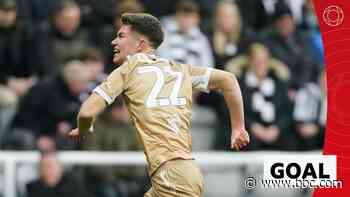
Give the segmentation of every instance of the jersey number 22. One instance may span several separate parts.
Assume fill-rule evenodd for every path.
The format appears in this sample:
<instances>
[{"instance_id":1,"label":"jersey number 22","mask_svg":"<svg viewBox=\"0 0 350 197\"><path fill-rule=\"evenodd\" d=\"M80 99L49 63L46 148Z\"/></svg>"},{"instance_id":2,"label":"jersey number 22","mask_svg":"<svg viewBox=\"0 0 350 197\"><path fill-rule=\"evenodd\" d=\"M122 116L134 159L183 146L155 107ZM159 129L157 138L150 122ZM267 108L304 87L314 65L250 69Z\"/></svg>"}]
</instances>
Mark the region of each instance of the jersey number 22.
<instances>
[{"instance_id":1,"label":"jersey number 22","mask_svg":"<svg viewBox=\"0 0 350 197\"><path fill-rule=\"evenodd\" d=\"M145 103L146 107L151 108L151 107L164 106L170 106L168 105L176 106L185 105L186 103L186 99L182 97L178 97L178 94L180 90L182 83L183 77L183 73L179 72L175 72L171 70L170 66L166 66L161 68L154 66L147 66L143 67L139 67L138 69L138 73L140 74L149 73L154 73L156 77L156 80ZM165 81L166 75L173 75L177 78L171 92L170 96L167 98L158 98L158 96L165 84Z\"/></svg>"}]
</instances>

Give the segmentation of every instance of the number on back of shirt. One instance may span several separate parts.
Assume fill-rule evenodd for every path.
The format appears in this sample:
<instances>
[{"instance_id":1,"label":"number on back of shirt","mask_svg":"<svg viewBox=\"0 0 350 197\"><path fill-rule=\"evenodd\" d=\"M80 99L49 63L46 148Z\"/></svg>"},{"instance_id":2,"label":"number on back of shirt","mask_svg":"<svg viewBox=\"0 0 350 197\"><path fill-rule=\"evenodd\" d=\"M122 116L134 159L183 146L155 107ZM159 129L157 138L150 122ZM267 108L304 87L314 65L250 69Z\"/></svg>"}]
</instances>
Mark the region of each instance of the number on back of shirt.
<instances>
[{"instance_id":1,"label":"number on back of shirt","mask_svg":"<svg viewBox=\"0 0 350 197\"><path fill-rule=\"evenodd\" d=\"M171 70L170 66L166 66L161 68L154 66L147 66L143 67L139 67L138 70L138 74L152 73L156 76L156 80L145 102L146 107L151 108L151 107L164 106L178 106L185 105L186 103L186 99L178 96L179 92L180 91L183 79L183 73ZM164 86L167 75L171 75L176 77L176 80L172 88L171 93L167 98L160 98L158 97Z\"/></svg>"}]
</instances>

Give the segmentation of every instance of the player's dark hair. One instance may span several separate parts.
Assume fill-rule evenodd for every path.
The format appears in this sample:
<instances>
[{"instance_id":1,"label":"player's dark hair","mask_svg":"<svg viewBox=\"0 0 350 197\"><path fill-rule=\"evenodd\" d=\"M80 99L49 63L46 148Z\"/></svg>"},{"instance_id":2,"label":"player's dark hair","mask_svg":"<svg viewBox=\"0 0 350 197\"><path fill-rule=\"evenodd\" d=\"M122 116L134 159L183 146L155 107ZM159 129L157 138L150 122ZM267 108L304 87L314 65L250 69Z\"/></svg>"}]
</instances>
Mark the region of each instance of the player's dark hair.
<instances>
[{"instance_id":1,"label":"player's dark hair","mask_svg":"<svg viewBox=\"0 0 350 197\"><path fill-rule=\"evenodd\" d=\"M121 21L123 25L130 25L132 29L133 30L147 37L151 43L153 48L158 48L163 41L164 37L164 33L160 21L155 17L149 14L141 13L126 13L121 16Z\"/></svg>"}]
</instances>

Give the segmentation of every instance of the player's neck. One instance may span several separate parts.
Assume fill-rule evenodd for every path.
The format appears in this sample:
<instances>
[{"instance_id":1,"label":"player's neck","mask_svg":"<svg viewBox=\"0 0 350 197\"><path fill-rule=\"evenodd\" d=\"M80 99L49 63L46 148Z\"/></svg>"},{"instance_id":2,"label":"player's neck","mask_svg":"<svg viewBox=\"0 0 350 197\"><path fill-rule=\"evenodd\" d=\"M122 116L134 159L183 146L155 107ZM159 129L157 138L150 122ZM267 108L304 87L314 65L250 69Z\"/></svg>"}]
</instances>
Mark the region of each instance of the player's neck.
<instances>
[{"instance_id":1,"label":"player's neck","mask_svg":"<svg viewBox=\"0 0 350 197\"><path fill-rule=\"evenodd\" d=\"M141 53L152 55L156 54L155 53L155 50L151 48L147 48L143 50L142 49Z\"/></svg>"}]
</instances>

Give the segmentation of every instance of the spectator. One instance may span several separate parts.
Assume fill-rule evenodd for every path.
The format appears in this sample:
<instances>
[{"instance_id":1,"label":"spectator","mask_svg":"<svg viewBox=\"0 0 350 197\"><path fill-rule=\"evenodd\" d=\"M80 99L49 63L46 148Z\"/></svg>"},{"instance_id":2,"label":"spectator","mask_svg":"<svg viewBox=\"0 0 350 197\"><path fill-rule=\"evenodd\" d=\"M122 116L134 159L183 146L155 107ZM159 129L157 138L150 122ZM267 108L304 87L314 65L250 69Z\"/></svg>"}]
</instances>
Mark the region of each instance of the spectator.
<instances>
[{"instance_id":1,"label":"spectator","mask_svg":"<svg viewBox=\"0 0 350 197\"><path fill-rule=\"evenodd\" d=\"M17 149L26 144L21 140L28 140L32 138L32 141L27 143L29 148L34 148L35 142L35 138L40 138L44 136L48 136L52 139L57 142L58 148L72 148L72 144L67 140L65 136L68 131L76 125L76 118L75 118L81 104L80 94L86 90L90 75L84 64L78 61L70 61L65 66L61 74L53 78L51 78L35 85L23 99L21 103L13 125L14 129L8 139L8 141L10 148Z\"/></svg>"},{"instance_id":2,"label":"spectator","mask_svg":"<svg viewBox=\"0 0 350 197\"><path fill-rule=\"evenodd\" d=\"M318 67L310 51L310 47L306 44L308 43L305 36L296 30L296 27L290 9L283 3L277 3L274 15L274 21L273 26L269 28L265 33L264 37L266 45L268 46L271 52L272 56L279 59L288 66L291 72L291 88L294 90L300 87L304 84L311 81L315 76L313 75L319 71L317 71ZM293 98L292 94L290 94L291 98Z\"/></svg>"},{"instance_id":3,"label":"spectator","mask_svg":"<svg viewBox=\"0 0 350 197\"><path fill-rule=\"evenodd\" d=\"M3 141L7 138L3 138L3 135L9 130L12 119L16 112L17 98L15 94L9 89L3 86L0 86L0 147L5 142Z\"/></svg>"},{"instance_id":4,"label":"spectator","mask_svg":"<svg viewBox=\"0 0 350 197\"><path fill-rule=\"evenodd\" d=\"M139 13L144 11L144 8L142 3L139 2L141 1L135 0L125 0L121 2L120 2L116 8L114 22L114 31L119 28L122 24L121 23L120 17L121 17L123 13Z\"/></svg>"},{"instance_id":5,"label":"spectator","mask_svg":"<svg viewBox=\"0 0 350 197\"><path fill-rule=\"evenodd\" d=\"M23 96L32 85L33 84L33 80L32 76L34 71L30 58L31 50L31 32L27 31L22 21L18 17L16 0L2 0L0 3L0 141L2 140L2 136L8 129L9 123L10 123L15 112L19 97Z\"/></svg>"},{"instance_id":6,"label":"spectator","mask_svg":"<svg viewBox=\"0 0 350 197\"><path fill-rule=\"evenodd\" d=\"M135 131L131 124L128 112L126 108L119 98L116 103L116 104L103 113L101 117L96 120L93 136L87 139L86 143L84 145L84 150L95 151L132 151L141 150L141 145L137 138ZM114 192L113 196L141 196L147 189L145 184L146 180L146 172L144 168L132 167L121 167L117 169L110 167L90 167L86 169L86 179L92 193L96 193L96 196L106 197L110 196L108 193Z\"/></svg>"},{"instance_id":7,"label":"spectator","mask_svg":"<svg viewBox=\"0 0 350 197\"><path fill-rule=\"evenodd\" d=\"M106 63L107 67L106 68L106 72L108 73L115 69L114 63L112 62L113 58L113 51L111 47L110 43L115 37L116 33L116 29L119 29L120 25L121 25L120 18L122 14L127 12L132 13L136 13L145 11L144 10L143 5L137 0L126 0L122 1L117 3L119 4L115 7L115 13L114 20L113 22L109 24L105 24L104 26L99 29L94 29L94 39L93 41L97 47L98 47L102 50L106 57L107 62Z\"/></svg>"},{"instance_id":8,"label":"spectator","mask_svg":"<svg viewBox=\"0 0 350 197\"><path fill-rule=\"evenodd\" d=\"M107 75L104 74L105 60L106 62L105 57L101 50L100 50L97 48L88 48L83 54L81 58L81 59L88 69L90 77L90 81L95 83L99 83L103 81Z\"/></svg>"},{"instance_id":9,"label":"spectator","mask_svg":"<svg viewBox=\"0 0 350 197\"><path fill-rule=\"evenodd\" d=\"M225 103L222 97L216 95L216 97L213 96L205 102L210 104L216 111L218 119L219 119L217 127L218 131L215 138L215 148L221 150L225 150L230 145L230 141L227 139L230 139L229 132L230 129L229 124L229 118L227 108L224 104ZM225 70L234 73L238 78L242 78L243 74L247 71L250 64L249 61L250 58L244 53L233 58L229 60L225 66ZM286 83L289 81L290 75L288 67L280 61L274 58L269 57L267 63L269 72L279 79ZM256 46L259 48L266 50L266 47L263 47L261 44L253 43L252 46ZM203 102L203 95L201 95L199 102ZM212 95L214 93L209 93ZM221 132L226 131L228 132Z\"/></svg>"},{"instance_id":10,"label":"spectator","mask_svg":"<svg viewBox=\"0 0 350 197\"><path fill-rule=\"evenodd\" d=\"M22 23L18 20L17 16L16 7L16 0L2 0L0 3L0 72L0 84L7 86L12 90L19 96L25 94L26 90L30 87L32 81L31 77L33 73L33 69L30 58L31 50L30 46L31 42L31 33L26 30Z\"/></svg>"},{"instance_id":11,"label":"spectator","mask_svg":"<svg viewBox=\"0 0 350 197\"><path fill-rule=\"evenodd\" d=\"M39 165L40 177L38 180L35 180L27 184L27 196L30 197L63 197L61 196L68 197L87 197L89 196L86 190L81 183L74 178L68 174L65 174L63 167L60 163L55 153L50 152L48 153L43 153L40 159Z\"/></svg>"},{"instance_id":12,"label":"spectator","mask_svg":"<svg viewBox=\"0 0 350 197\"><path fill-rule=\"evenodd\" d=\"M315 12L314 7L312 0L306 0L304 5L303 8L303 20L300 26L300 29L307 32L307 35L308 41L311 47L315 60L317 60L317 64L320 66L324 66L324 50L320 31L319 26ZM324 68L319 68L322 69Z\"/></svg>"},{"instance_id":13,"label":"spectator","mask_svg":"<svg viewBox=\"0 0 350 197\"><path fill-rule=\"evenodd\" d=\"M269 69L269 60L270 58L268 49L264 46L260 44L254 44L249 47L248 54L248 65L240 78L240 83L243 95L244 101L247 126L251 133L251 142L248 148L252 150L267 149L280 149L284 134L283 132L287 132L288 126L288 102L285 82L278 78L276 74Z\"/></svg>"},{"instance_id":14,"label":"spectator","mask_svg":"<svg viewBox=\"0 0 350 197\"><path fill-rule=\"evenodd\" d=\"M81 13L79 6L73 0L65 0L59 2L52 12L51 25L47 26L40 26L36 34L36 39L37 49L35 55L41 76L53 75L57 74L66 61L80 57L84 50L90 46L88 32L80 27Z\"/></svg>"},{"instance_id":15,"label":"spectator","mask_svg":"<svg viewBox=\"0 0 350 197\"><path fill-rule=\"evenodd\" d=\"M303 88L299 89L296 95L294 111L293 116L298 145L298 149L300 150L321 149L323 143L324 131L326 123L326 82L325 75L323 72L320 77L319 84L314 83L310 83L306 84Z\"/></svg>"},{"instance_id":16,"label":"spectator","mask_svg":"<svg viewBox=\"0 0 350 197\"><path fill-rule=\"evenodd\" d=\"M105 63L105 57L101 50L100 50L96 48L90 48L86 50L81 58L81 59L86 66L90 76L89 77L89 83L86 95L82 95L84 98L88 96L98 84L99 84L108 76L104 73Z\"/></svg>"},{"instance_id":17,"label":"spectator","mask_svg":"<svg viewBox=\"0 0 350 197\"><path fill-rule=\"evenodd\" d=\"M235 4L230 1L223 0L218 2L217 5L215 14L213 32L211 37L211 41L214 55L215 59L215 64L218 68L223 69L223 65L230 59L235 56L243 52L249 45L253 40L254 36L252 32L243 27L241 19L239 10L236 4Z\"/></svg>"},{"instance_id":18,"label":"spectator","mask_svg":"<svg viewBox=\"0 0 350 197\"><path fill-rule=\"evenodd\" d=\"M158 54L162 57L174 60L180 62L195 65L207 67L214 67L214 61L209 42L206 36L200 31L199 26L200 19L199 14L199 9L197 4L192 0L182 0L177 3L175 16L168 17L163 19L164 26L166 35L165 39L163 43L158 50Z\"/></svg>"}]
</instances>

